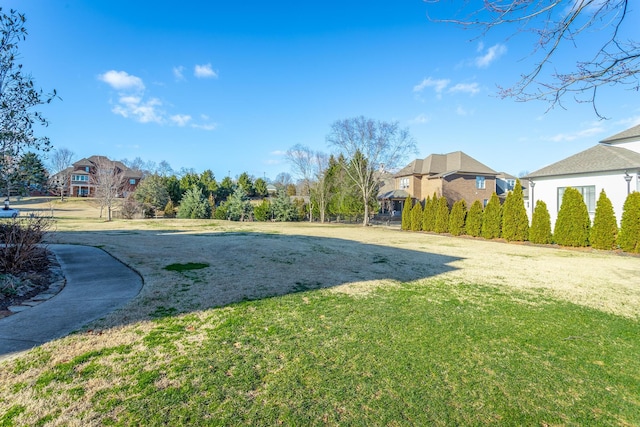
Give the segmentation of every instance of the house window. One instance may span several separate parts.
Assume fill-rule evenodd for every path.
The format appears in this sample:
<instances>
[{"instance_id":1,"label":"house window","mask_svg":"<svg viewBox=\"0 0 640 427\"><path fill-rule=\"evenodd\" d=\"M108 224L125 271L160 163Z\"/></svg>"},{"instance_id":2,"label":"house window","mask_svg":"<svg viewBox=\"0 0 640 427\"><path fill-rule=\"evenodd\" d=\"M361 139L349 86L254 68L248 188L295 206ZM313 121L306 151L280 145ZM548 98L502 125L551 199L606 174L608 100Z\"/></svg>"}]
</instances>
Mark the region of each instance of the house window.
<instances>
[{"instance_id":1,"label":"house window","mask_svg":"<svg viewBox=\"0 0 640 427\"><path fill-rule=\"evenodd\" d=\"M476 188L479 189L485 189L485 177L483 176L476 176Z\"/></svg>"},{"instance_id":2,"label":"house window","mask_svg":"<svg viewBox=\"0 0 640 427\"><path fill-rule=\"evenodd\" d=\"M134 179L130 179L129 182L130 185L134 185L136 184L136 180Z\"/></svg>"},{"instance_id":3,"label":"house window","mask_svg":"<svg viewBox=\"0 0 640 427\"><path fill-rule=\"evenodd\" d=\"M584 202L587 207L589 213L594 215L596 202L595 197L595 186L577 186L572 188L574 188L582 194ZM567 187L558 187L558 212L561 206L564 194Z\"/></svg>"},{"instance_id":4,"label":"house window","mask_svg":"<svg viewBox=\"0 0 640 427\"><path fill-rule=\"evenodd\" d=\"M72 181L88 182L89 178L87 175L73 175L72 177Z\"/></svg>"},{"instance_id":5,"label":"house window","mask_svg":"<svg viewBox=\"0 0 640 427\"><path fill-rule=\"evenodd\" d=\"M86 172L89 172L90 171L90 167L88 166L86 166L85 169Z\"/></svg>"},{"instance_id":6,"label":"house window","mask_svg":"<svg viewBox=\"0 0 640 427\"><path fill-rule=\"evenodd\" d=\"M400 179L400 189L408 189L409 187L409 178L407 177Z\"/></svg>"},{"instance_id":7,"label":"house window","mask_svg":"<svg viewBox=\"0 0 640 427\"><path fill-rule=\"evenodd\" d=\"M486 208L487 205L489 200L487 199L483 199L483 208Z\"/></svg>"},{"instance_id":8,"label":"house window","mask_svg":"<svg viewBox=\"0 0 640 427\"><path fill-rule=\"evenodd\" d=\"M515 182L517 182L513 179L508 179L506 180L507 184L507 190L512 191L510 190L514 190L515 186Z\"/></svg>"}]
</instances>

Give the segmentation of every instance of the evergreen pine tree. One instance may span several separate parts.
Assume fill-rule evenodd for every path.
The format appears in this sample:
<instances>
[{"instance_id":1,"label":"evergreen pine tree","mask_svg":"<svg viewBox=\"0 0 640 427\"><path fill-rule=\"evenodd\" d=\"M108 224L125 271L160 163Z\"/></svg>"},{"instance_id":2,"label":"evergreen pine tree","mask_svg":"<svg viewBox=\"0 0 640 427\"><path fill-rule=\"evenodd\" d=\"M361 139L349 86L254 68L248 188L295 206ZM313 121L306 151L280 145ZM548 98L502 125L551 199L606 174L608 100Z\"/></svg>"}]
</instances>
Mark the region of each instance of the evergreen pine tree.
<instances>
[{"instance_id":1,"label":"evergreen pine tree","mask_svg":"<svg viewBox=\"0 0 640 427\"><path fill-rule=\"evenodd\" d=\"M589 245L589 238L590 220L587 208L582 195L577 189L569 187L565 190L562 200L562 202L554 228L554 238L557 243L564 246L583 247Z\"/></svg>"},{"instance_id":2,"label":"evergreen pine tree","mask_svg":"<svg viewBox=\"0 0 640 427\"><path fill-rule=\"evenodd\" d=\"M447 198L443 196L438 199L437 210L435 222L435 227L434 231L437 233L448 233L449 217L449 211Z\"/></svg>"},{"instance_id":3,"label":"evergreen pine tree","mask_svg":"<svg viewBox=\"0 0 640 427\"><path fill-rule=\"evenodd\" d=\"M404 203L402 212L401 217L401 230L411 230L411 218L412 200L410 196L407 196Z\"/></svg>"},{"instance_id":4,"label":"evergreen pine tree","mask_svg":"<svg viewBox=\"0 0 640 427\"><path fill-rule=\"evenodd\" d=\"M423 212L421 202L416 202L411 211L411 231L422 231Z\"/></svg>"},{"instance_id":5,"label":"evergreen pine tree","mask_svg":"<svg viewBox=\"0 0 640 427\"><path fill-rule=\"evenodd\" d=\"M539 199L536 203L532 218L531 227L529 231L529 241L536 244L548 244L552 242L551 225L550 216L545 202Z\"/></svg>"},{"instance_id":6,"label":"evergreen pine tree","mask_svg":"<svg viewBox=\"0 0 640 427\"><path fill-rule=\"evenodd\" d=\"M465 224L465 228L466 234L475 237L480 237L482 229L482 225L483 209L482 204L479 200L475 200L470 209L467 215Z\"/></svg>"},{"instance_id":7,"label":"evergreen pine tree","mask_svg":"<svg viewBox=\"0 0 640 427\"><path fill-rule=\"evenodd\" d=\"M501 235L501 208L500 201L496 193L494 191L484 211L481 236L487 239L499 238Z\"/></svg>"},{"instance_id":8,"label":"evergreen pine tree","mask_svg":"<svg viewBox=\"0 0 640 427\"><path fill-rule=\"evenodd\" d=\"M452 235L457 236L461 235L465 233L465 221L467 212L466 203L464 199L462 199L455 202L452 208L449 219L449 231Z\"/></svg>"},{"instance_id":9,"label":"evergreen pine tree","mask_svg":"<svg viewBox=\"0 0 640 427\"><path fill-rule=\"evenodd\" d=\"M619 245L623 251L633 253L640 253L640 192L632 192L627 198L624 204L620 232L618 238Z\"/></svg>"},{"instance_id":10,"label":"evergreen pine tree","mask_svg":"<svg viewBox=\"0 0 640 427\"><path fill-rule=\"evenodd\" d=\"M593 248L605 250L610 250L615 248L618 231L617 221L615 215L612 204L603 189L600 194L597 203L593 225L590 231L590 243Z\"/></svg>"},{"instance_id":11,"label":"evergreen pine tree","mask_svg":"<svg viewBox=\"0 0 640 427\"><path fill-rule=\"evenodd\" d=\"M175 210L173 202L169 199L164 208L164 217L167 218L174 218L176 214L175 215Z\"/></svg>"},{"instance_id":12,"label":"evergreen pine tree","mask_svg":"<svg viewBox=\"0 0 640 427\"><path fill-rule=\"evenodd\" d=\"M429 222L427 231L435 232L436 228L436 221L438 210L439 203L439 199L436 193L437 192L434 192L431 199L431 203L429 217Z\"/></svg>"},{"instance_id":13,"label":"evergreen pine tree","mask_svg":"<svg viewBox=\"0 0 640 427\"><path fill-rule=\"evenodd\" d=\"M519 179L517 178L514 190L508 193L503 207L502 224L502 237L509 241L523 241L527 240L529 232L529 222L524 203L522 187Z\"/></svg>"}]
</instances>

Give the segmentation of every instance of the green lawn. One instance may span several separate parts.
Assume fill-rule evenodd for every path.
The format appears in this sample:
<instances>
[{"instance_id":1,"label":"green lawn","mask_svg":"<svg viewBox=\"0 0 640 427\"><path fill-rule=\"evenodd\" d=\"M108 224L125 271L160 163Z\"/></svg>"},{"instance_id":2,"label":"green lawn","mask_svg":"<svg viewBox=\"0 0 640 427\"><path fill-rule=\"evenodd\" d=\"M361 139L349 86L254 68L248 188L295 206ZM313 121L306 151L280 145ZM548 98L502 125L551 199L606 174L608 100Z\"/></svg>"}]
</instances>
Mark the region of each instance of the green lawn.
<instances>
[{"instance_id":1,"label":"green lawn","mask_svg":"<svg viewBox=\"0 0 640 427\"><path fill-rule=\"evenodd\" d=\"M73 419L104 425L457 425L640 425L640 330L638 321L551 299L537 292L449 282L434 278L387 288L379 288L363 296L352 296L324 289L240 303L221 308L174 316L170 306L157 313L156 319L133 330L138 339L128 343L109 345L57 364L31 378L26 373L49 365L52 355L46 347L14 362L12 375L26 379L11 386L11 391L35 399L40 412L15 402L0 387L0 408L7 408L0 417L0 425L65 425L76 400L90 400L93 413L73 413Z\"/></svg>"}]
</instances>

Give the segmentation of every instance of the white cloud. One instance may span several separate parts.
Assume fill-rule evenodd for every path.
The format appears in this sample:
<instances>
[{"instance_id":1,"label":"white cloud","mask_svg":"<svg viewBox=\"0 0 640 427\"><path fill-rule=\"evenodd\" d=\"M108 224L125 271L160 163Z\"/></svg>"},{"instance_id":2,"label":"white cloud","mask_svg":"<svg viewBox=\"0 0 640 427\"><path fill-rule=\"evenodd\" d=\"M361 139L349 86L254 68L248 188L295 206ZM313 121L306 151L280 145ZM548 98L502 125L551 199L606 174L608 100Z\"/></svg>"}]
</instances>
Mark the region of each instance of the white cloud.
<instances>
[{"instance_id":1,"label":"white cloud","mask_svg":"<svg viewBox=\"0 0 640 427\"><path fill-rule=\"evenodd\" d=\"M193 118L189 115L178 114L170 117L171 122L175 124L180 127L186 126L191 120Z\"/></svg>"},{"instance_id":2,"label":"white cloud","mask_svg":"<svg viewBox=\"0 0 640 427\"><path fill-rule=\"evenodd\" d=\"M409 121L410 124L425 124L431 121L431 118L425 114L423 113L417 116Z\"/></svg>"},{"instance_id":3,"label":"white cloud","mask_svg":"<svg viewBox=\"0 0 640 427\"><path fill-rule=\"evenodd\" d=\"M475 112L472 110L468 110L463 107L459 105L456 110L456 114L460 116L464 116L471 115Z\"/></svg>"},{"instance_id":4,"label":"white cloud","mask_svg":"<svg viewBox=\"0 0 640 427\"><path fill-rule=\"evenodd\" d=\"M557 134L549 138L550 141L557 142L567 142L576 140L576 139L593 137L599 134L603 133L604 129L602 126L596 124L588 128L571 133L563 133Z\"/></svg>"},{"instance_id":5,"label":"white cloud","mask_svg":"<svg viewBox=\"0 0 640 427\"><path fill-rule=\"evenodd\" d=\"M132 90L141 91L145 89L142 79L136 76L128 74L127 72L123 71L110 70L98 76L98 79L108 84L113 88L117 90Z\"/></svg>"},{"instance_id":6,"label":"white cloud","mask_svg":"<svg viewBox=\"0 0 640 427\"><path fill-rule=\"evenodd\" d=\"M201 78L216 78L218 77L218 73L212 69L212 67L210 63L209 64L201 65L195 65L194 74L196 77Z\"/></svg>"},{"instance_id":7,"label":"white cloud","mask_svg":"<svg viewBox=\"0 0 640 427\"><path fill-rule=\"evenodd\" d=\"M475 83L459 83L455 85L448 90L449 93L467 93L471 95L477 95L480 91L479 84L474 82Z\"/></svg>"},{"instance_id":8,"label":"white cloud","mask_svg":"<svg viewBox=\"0 0 640 427\"><path fill-rule=\"evenodd\" d=\"M418 93L422 92L425 88L430 87L434 88L436 93L440 93L449 85L450 81L449 79L434 79L430 78L426 78L420 83L413 88L413 92Z\"/></svg>"},{"instance_id":9,"label":"white cloud","mask_svg":"<svg viewBox=\"0 0 640 427\"><path fill-rule=\"evenodd\" d=\"M156 123L160 124L164 122L163 117L163 113L158 109L162 105L161 101L155 98L143 102L142 98L137 96L120 96L118 105L113 107L112 112L126 118L131 118L141 123Z\"/></svg>"},{"instance_id":10,"label":"white cloud","mask_svg":"<svg viewBox=\"0 0 640 427\"><path fill-rule=\"evenodd\" d=\"M502 44L496 44L487 49L486 53L482 56L476 57L474 62L477 67L481 68L485 68L489 67L492 63L498 59L507 52L507 47ZM481 44L479 47L480 48L479 52L482 52L485 46Z\"/></svg>"},{"instance_id":11,"label":"white cloud","mask_svg":"<svg viewBox=\"0 0 640 427\"><path fill-rule=\"evenodd\" d=\"M173 67L173 73L176 80L180 81L185 80L184 73L185 67L183 66L176 66L178 67Z\"/></svg>"},{"instance_id":12,"label":"white cloud","mask_svg":"<svg viewBox=\"0 0 640 427\"><path fill-rule=\"evenodd\" d=\"M209 123L207 124L191 124L192 128L204 130L208 131L212 131L218 128L218 124L216 123Z\"/></svg>"},{"instance_id":13,"label":"white cloud","mask_svg":"<svg viewBox=\"0 0 640 427\"><path fill-rule=\"evenodd\" d=\"M284 156L286 155L286 151L278 150L276 150L269 153L272 155L280 156Z\"/></svg>"}]
</instances>

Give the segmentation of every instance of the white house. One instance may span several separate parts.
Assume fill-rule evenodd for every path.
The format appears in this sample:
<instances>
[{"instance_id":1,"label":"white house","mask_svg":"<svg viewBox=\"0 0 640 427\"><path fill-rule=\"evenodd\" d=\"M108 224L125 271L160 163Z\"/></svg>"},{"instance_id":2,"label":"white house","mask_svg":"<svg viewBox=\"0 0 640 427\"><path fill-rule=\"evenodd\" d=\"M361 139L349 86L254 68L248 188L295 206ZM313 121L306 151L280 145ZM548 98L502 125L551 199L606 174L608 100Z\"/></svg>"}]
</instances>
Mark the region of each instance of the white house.
<instances>
[{"instance_id":1,"label":"white house","mask_svg":"<svg viewBox=\"0 0 640 427\"><path fill-rule=\"evenodd\" d=\"M565 189L571 187L578 189L582 194L592 220L593 219L598 198L602 189L611 201L619 224L622 214L623 206L629 192L640 191L640 124L603 140L598 145L524 176L522 180L529 183L528 212L530 219L537 200L542 200L547 204L553 228Z\"/></svg>"}]
</instances>

